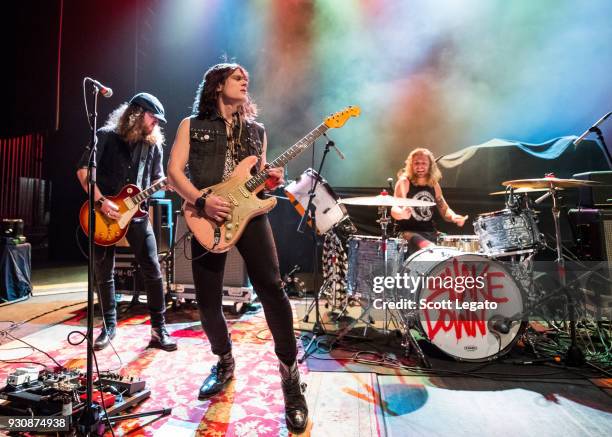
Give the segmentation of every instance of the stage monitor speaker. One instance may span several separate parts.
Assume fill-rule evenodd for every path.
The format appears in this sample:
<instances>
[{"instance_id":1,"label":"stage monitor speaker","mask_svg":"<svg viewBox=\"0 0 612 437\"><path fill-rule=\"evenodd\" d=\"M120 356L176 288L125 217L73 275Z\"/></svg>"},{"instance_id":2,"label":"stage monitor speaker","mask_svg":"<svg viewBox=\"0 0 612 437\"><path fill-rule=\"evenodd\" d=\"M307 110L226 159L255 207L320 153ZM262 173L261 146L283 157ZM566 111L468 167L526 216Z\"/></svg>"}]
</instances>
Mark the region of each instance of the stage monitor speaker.
<instances>
[{"instance_id":1,"label":"stage monitor speaker","mask_svg":"<svg viewBox=\"0 0 612 437\"><path fill-rule=\"evenodd\" d=\"M602 261L607 261L612 264L612 209L599 209L581 208L568 210L568 216L574 236L578 254L583 260Z\"/></svg>"},{"instance_id":2,"label":"stage monitor speaker","mask_svg":"<svg viewBox=\"0 0 612 437\"><path fill-rule=\"evenodd\" d=\"M157 244L158 252L168 252L171 246L173 226L172 199L160 199L154 198L150 200L149 209L149 219L152 225ZM118 253L132 253L127 240L124 236L116 245L119 248Z\"/></svg>"},{"instance_id":3,"label":"stage monitor speaker","mask_svg":"<svg viewBox=\"0 0 612 437\"><path fill-rule=\"evenodd\" d=\"M191 264L191 234L181 213L177 216L176 223L175 245L173 253L174 279L175 284L187 286L194 286ZM225 267L223 283L223 287L250 287L246 266L242 257L236 247L232 247L228 252Z\"/></svg>"}]
</instances>

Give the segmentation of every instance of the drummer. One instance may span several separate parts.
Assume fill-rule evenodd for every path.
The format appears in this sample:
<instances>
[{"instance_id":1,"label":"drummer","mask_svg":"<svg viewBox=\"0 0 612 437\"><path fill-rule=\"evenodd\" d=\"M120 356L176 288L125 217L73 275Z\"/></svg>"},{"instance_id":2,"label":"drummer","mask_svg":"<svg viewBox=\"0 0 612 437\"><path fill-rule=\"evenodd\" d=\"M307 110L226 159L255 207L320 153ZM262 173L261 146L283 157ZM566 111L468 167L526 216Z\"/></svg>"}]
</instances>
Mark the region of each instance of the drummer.
<instances>
[{"instance_id":1,"label":"drummer","mask_svg":"<svg viewBox=\"0 0 612 437\"><path fill-rule=\"evenodd\" d=\"M398 180L395 186L394 197L411 198L431 202L435 202L440 215L445 221L452 222L461 228L469 216L457 214L449 207L443 196L439 181L442 177L433 155L427 148L416 148L410 152L405 162L405 167L398 172ZM401 237L408 241L412 252L435 244L437 237L437 233L433 217L433 207L402 207L394 206L391 211L392 217L397 221L396 228Z\"/></svg>"}]
</instances>

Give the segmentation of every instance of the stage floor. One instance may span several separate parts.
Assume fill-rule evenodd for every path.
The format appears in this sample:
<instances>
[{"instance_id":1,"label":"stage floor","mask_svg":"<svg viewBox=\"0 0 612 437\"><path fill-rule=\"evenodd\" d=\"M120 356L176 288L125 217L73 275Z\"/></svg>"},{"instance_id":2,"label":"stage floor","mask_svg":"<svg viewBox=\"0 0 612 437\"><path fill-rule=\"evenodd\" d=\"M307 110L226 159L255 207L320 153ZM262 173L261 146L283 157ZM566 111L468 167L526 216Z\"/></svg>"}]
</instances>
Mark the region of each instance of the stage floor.
<instances>
[{"instance_id":1,"label":"stage floor","mask_svg":"<svg viewBox=\"0 0 612 437\"><path fill-rule=\"evenodd\" d=\"M558 366L519 366L506 363L460 363L434 354L431 358L433 369L429 372L414 366L414 358L402 358L403 350L390 343L381 345L375 336L355 342L342 342L342 347L328 351L326 337L317 343L320 348L300 367L306 384L311 423L305 435L345 436L466 435L601 436L612 435L612 412L611 383L586 369L564 369ZM288 435L283 416L283 402L273 345L261 311L228 318L237 362L236 377L224 393L209 401L197 401L197 390L215 361L198 320L197 310L190 303L169 309L167 315L171 335L177 340L179 348L175 353L147 348L150 327L145 305L131 306L127 297L122 304L118 335L113 342L115 351L110 347L96 354L99 368L145 380L151 396L135 408L134 413L172 407L172 415L161 418L149 417L122 422L114 427L116 435L231 436L269 436ZM85 370L86 351L83 344L73 346L66 341L70 331L84 331L86 319L83 291L61 294L42 294L25 301L0 307L0 328L6 334L0 337L0 382L25 361L53 367L53 360L30 346L43 350L64 367ZM300 302L294 302L300 315L303 311ZM300 335L300 324L296 322L296 334ZM44 317L32 318L50 310Z\"/></svg>"}]
</instances>

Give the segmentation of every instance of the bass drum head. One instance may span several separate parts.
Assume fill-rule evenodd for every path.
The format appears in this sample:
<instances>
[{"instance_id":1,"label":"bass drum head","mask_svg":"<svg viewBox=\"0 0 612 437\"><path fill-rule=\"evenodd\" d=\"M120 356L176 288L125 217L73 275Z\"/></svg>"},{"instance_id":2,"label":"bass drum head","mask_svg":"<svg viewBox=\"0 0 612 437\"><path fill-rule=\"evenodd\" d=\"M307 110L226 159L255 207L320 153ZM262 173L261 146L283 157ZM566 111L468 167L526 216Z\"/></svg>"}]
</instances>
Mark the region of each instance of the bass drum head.
<instances>
[{"instance_id":1,"label":"bass drum head","mask_svg":"<svg viewBox=\"0 0 612 437\"><path fill-rule=\"evenodd\" d=\"M447 248L428 248L420 251L411 256L404 265L404 272L413 277L422 278L414 293L418 324L429 341L446 354L460 361L482 362L494 359L508 352L520 337L526 325L520 321L522 315L524 301L522 289L507 270L501 263L477 254L461 252Z\"/></svg>"}]
</instances>

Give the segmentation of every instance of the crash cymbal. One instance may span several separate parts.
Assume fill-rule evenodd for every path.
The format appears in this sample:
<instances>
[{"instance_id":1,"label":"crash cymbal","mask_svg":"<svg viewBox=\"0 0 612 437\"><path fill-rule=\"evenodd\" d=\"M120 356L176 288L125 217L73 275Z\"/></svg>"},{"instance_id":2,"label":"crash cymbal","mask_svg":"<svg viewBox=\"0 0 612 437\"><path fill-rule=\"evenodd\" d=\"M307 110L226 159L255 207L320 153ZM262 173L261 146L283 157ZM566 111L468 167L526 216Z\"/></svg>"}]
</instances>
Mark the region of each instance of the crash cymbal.
<instances>
[{"instance_id":1,"label":"crash cymbal","mask_svg":"<svg viewBox=\"0 0 612 437\"><path fill-rule=\"evenodd\" d=\"M400 198L388 195L379 195L375 196L350 198L341 200L340 203L351 205L370 206L391 206L424 207L435 206L435 202L431 202L408 198Z\"/></svg>"},{"instance_id":2,"label":"crash cymbal","mask_svg":"<svg viewBox=\"0 0 612 437\"><path fill-rule=\"evenodd\" d=\"M571 188L583 186L591 186L600 185L600 183L595 181L572 179L564 179L552 177L545 177L545 178L513 180L502 182L502 185L517 188L553 188Z\"/></svg>"},{"instance_id":3,"label":"crash cymbal","mask_svg":"<svg viewBox=\"0 0 612 437\"><path fill-rule=\"evenodd\" d=\"M544 192L550 190L547 188L518 188L511 191L515 194L520 194L536 192ZM505 191L500 191L489 193L489 195L500 195L509 194L511 190L503 190ZM562 188L558 188L558 190L563 190Z\"/></svg>"}]
</instances>

